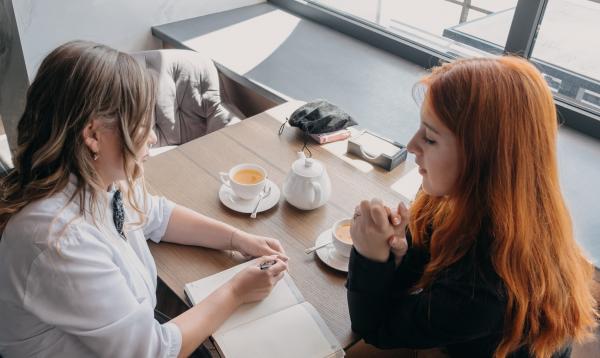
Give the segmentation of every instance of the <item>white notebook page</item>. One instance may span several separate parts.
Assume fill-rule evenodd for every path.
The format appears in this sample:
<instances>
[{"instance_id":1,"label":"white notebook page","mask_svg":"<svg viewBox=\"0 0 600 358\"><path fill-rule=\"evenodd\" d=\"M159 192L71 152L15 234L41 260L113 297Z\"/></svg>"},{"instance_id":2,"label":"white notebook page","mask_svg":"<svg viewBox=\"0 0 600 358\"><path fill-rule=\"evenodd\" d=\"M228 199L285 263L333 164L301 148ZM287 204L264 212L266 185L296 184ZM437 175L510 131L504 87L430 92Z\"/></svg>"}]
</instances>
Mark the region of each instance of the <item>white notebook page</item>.
<instances>
[{"instance_id":1,"label":"white notebook page","mask_svg":"<svg viewBox=\"0 0 600 358\"><path fill-rule=\"evenodd\" d=\"M294 358L343 356L344 352L334 338L326 339L333 336L327 327L322 327L313 317L314 308L308 303L304 303L290 307L282 311L245 324L228 331L219 333L213 335L224 357L231 358L262 357L279 357Z\"/></svg>"},{"instance_id":2,"label":"white notebook page","mask_svg":"<svg viewBox=\"0 0 600 358\"><path fill-rule=\"evenodd\" d=\"M283 278L276 285L268 297L261 301L240 306L223 324L215 333L223 332L244 323L249 322L294 305L304 301L302 296L290 276L286 273ZM250 265L258 265L258 260L252 260L203 279L187 284L185 288L188 295L193 304L200 302L211 293L230 279L238 272Z\"/></svg>"}]
</instances>

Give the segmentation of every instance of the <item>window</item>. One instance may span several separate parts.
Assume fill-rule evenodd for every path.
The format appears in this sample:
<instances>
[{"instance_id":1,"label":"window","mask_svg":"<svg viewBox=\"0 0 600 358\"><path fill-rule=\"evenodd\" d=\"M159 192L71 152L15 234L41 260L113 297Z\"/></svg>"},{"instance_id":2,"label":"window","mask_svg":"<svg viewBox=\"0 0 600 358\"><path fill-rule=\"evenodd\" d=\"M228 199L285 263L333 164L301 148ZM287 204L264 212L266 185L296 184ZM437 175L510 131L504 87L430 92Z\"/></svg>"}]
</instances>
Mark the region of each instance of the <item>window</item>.
<instances>
[{"instance_id":1,"label":"window","mask_svg":"<svg viewBox=\"0 0 600 358\"><path fill-rule=\"evenodd\" d=\"M414 0L410 1L378 0L268 0L279 6L388 51L426 68L436 65L440 61L450 61L455 58L469 56L484 56L488 54L517 53L529 59L540 69L554 94L555 102L561 119L568 125L600 139L600 36L600 0Z\"/></svg>"},{"instance_id":2,"label":"window","mask_svg":"<svg viewBox=\"0 0 600 358\"><path fill-rule=\"evenodd\" d=\"M496 53L501 52L507 37L517 0L420 0L416 1L376 0L347 1L341 0L314 0L310 2L364 21L394 34L418 42L439 52L448 54L452 57L458 54L462 56L475 56L480 54L467 46L472 46L480 50ZM484 37L491 37L498 42L498 46L491 48L485 43Z\"/></svg>"},{"instance_id":3,"label":"window","mask_svg":"<svg viewBox=\"0 0 600 358\"><path fill-rule=\"evenodd\" d=\"M544 74L556 97L575 105L600 114L600 0L549 0L541 23L539 32L532 53L531 59Z\"/></svg>"}]
</instances>

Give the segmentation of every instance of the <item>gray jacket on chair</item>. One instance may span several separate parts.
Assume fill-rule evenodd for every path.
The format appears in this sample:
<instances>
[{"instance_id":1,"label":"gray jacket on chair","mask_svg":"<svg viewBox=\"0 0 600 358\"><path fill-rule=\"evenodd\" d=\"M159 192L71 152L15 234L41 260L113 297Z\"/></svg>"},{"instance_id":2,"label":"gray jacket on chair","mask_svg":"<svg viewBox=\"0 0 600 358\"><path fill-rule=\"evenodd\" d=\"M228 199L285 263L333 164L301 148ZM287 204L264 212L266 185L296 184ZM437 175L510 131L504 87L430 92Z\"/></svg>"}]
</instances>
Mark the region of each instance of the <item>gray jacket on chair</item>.
<instances>
[{"instance_id":1,"label":"gray jacket on chair","mask_svg":"<svg viewBox=\"0 0 600 358\"><path fill-rule=\"evenodd\" d=\"M169 49L140 52L132 54L134 58L156 74L158 79L157 84L158 90L155 114L156 118L155 130L158 137L157 146L179 145L201 136L222 128L231 122L240 120L224 107L221 98L218 74L214 63L209 59L193 51Z\"/></svg>"}]
</instances>

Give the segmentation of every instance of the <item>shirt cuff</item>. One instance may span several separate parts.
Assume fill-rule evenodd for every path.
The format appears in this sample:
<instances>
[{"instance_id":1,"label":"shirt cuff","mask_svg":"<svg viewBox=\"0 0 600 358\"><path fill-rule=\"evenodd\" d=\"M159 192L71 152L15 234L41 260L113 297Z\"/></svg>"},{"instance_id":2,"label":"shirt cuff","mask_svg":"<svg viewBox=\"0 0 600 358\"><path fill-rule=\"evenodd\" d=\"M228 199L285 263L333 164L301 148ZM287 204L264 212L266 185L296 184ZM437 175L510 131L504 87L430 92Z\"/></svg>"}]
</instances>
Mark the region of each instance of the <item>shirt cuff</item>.
<instances>
[{"instance_id":1,"label":"shirt cuff","mask_svg":"<svg viewBox=\"0 0 600 358\"><path fill-rule=\"evenodd\" d=\"M371 292L381 292L388 289L393 280L395 269L395 259L392 253L387 262L379 262L373 261L363 256L353 247L350 258L348 277L346 286L350 291Z\"/></svg>"},{"instance_id":2,"label":"shirt cuff","mask_svg":"<svg viewBox=\"0 0 600 358\"><path fill-rule=\"evenodd\" d=\"M159 207L161 208L160 213L161 216L160 221L160 226L149 235L149 239L156 243L159 243L165 235L172 213L176 205L175 203L163 197L159 197Z\"/></svg>"},{"instance_id":3,"label":"shirt cuff","mask_svg":"<svg viewBox=\"0 0 600 358\"><path fill-rule=\"evenodd\" d=\"M168 323L163 324L163 328L167 330L169 338L170 343L168 348L166 357L171 358L171 357L176 358L179 354L181 350L182 344L182 335L180 330L177 325L171 322L166 322Z\"/></svg>"}]
</instances>

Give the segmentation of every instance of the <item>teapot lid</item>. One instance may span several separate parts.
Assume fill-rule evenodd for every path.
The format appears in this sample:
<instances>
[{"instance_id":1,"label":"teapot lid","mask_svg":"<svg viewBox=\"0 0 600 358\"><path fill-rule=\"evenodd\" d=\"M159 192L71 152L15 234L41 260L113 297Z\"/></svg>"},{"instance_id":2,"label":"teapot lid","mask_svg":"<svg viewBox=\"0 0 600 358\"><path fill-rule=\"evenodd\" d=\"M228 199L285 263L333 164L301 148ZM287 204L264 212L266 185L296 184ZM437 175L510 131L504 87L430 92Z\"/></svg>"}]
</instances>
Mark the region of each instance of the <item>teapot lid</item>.
<instances>
[{"instance_id":1,"label":"teapot lid","mask_svg":"<svg viewBox=\"0 0 600 358\"><path fill-rule=\"evenodd\" d=\"M303 177L311 178L321 176L323 172L324 168L323 164L319 161L311 158L307 158L303 152L298 152L298 159L293 163L292 168L293 172Z\"/></svg>"}]
</instances>

